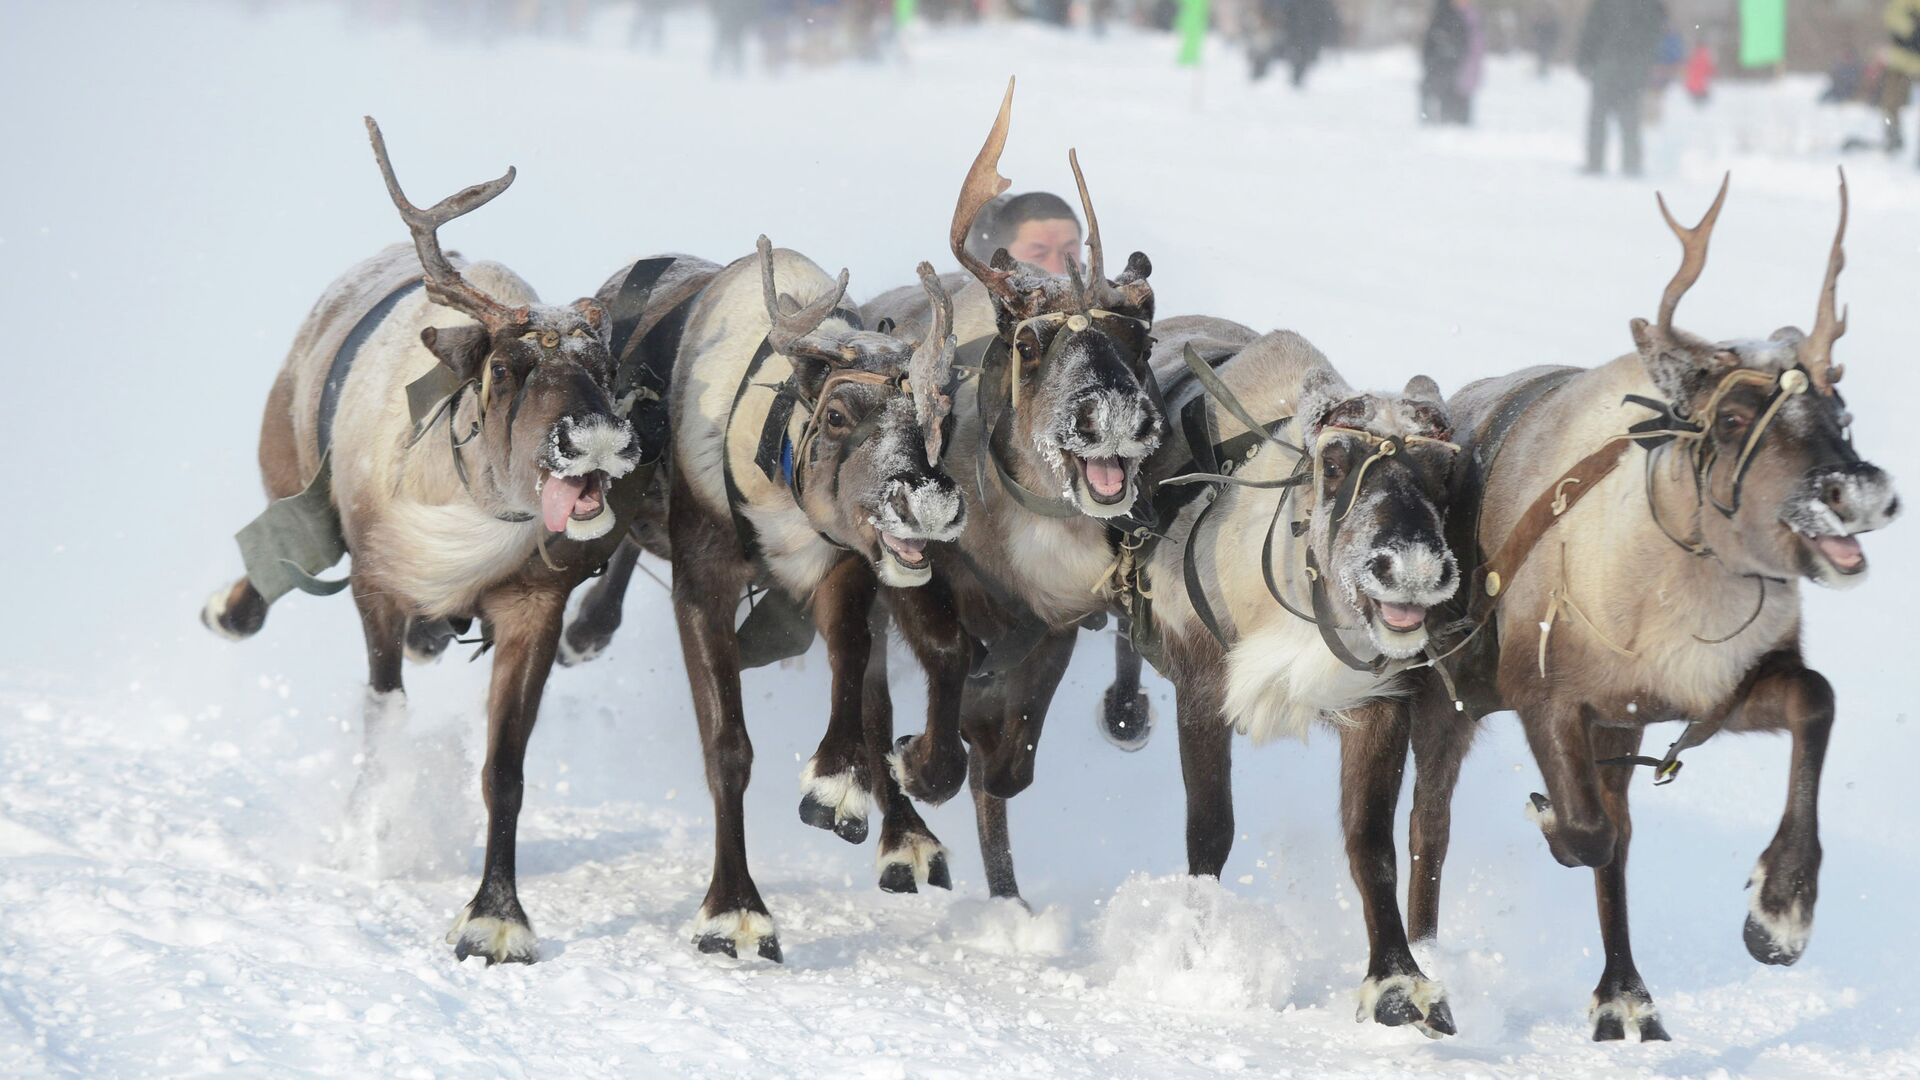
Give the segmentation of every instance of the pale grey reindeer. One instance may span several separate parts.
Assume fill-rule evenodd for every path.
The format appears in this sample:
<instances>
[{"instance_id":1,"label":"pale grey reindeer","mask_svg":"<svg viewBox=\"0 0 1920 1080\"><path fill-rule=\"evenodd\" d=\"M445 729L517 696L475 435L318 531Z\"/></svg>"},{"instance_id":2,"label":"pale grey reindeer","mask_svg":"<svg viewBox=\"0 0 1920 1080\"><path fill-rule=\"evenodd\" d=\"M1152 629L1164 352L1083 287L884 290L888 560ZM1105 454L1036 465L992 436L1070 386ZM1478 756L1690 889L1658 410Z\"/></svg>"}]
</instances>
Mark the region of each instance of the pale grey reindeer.
<instances>
[{"instance_id":1,"label":"pale grey reindeer","mask_svg":"<svg viewBox=\"0 0 1920 1080\"><path fill-rule=\"evenodd\" d=\"M513 170L421 211L402 194L378 126L368 117L367 128L389 193L413 237L353 267L327 289L301 328L267 400L258 450L267 493L275 501L330 489L329 509L353 558L350 581L365 635L369 667L368 742L378 745L376 726L405 702L400 668L409 627L478 618L494 647L482 789L489 815L483 881L447 935L458 956L528 963L536 958L537 938L516 894L515 847L524 757L556 648L568 592L605 560L616 537L611 488L635 467L641 450L614 406L606 311L591 298L560 306L542 304L527 283L496 263L469 264L440 248L437 229L495 198L514 180ZM248 576L213 595L202 614L209 628L238 639L260 630L269 600ZM408 388L442 366L457 388L418 429L408 410Z\"/></svg>"},{"instance_id":2,"label":"pale grey reindeer","mask_svg":"<svg viewBox=\"0 0 1920 1080\"><path fill-rule=\"evenodd\" d=\"M1840 215L1811 332L1785 327L1761 339L1710 342L1673 324L1679 301L1700 276L1727 184L1697 227L1684 228L1659 204L1684 251L1681 266L1663 292L1656 321L1632 320L1633 351L1597 368L1532 368L1465 386L1450 403L1469 465L1457 479L1454 550L1477 567L1460 597L1475 633L1447 662L1466 708L1461 715L1431 685L1413 745L1417 768L1410 844L1419 869L1410 889L1409 924L1416 939L1435 936L1453 786L1480 716L1507 708L1518 712L1546 786L1527 806L1556 861L1594 873L1605 962L1588 1011L1594 1040L1669 1038L1633 956L1628 930L1625 864L1633 829L1626 794L1636 763L1654 766L1657 784L1674 778L1682 751L1721 731L1786 731L1793 739L1787 801L1778 829L1751 872L1743 941L1763 964L1792 964L1808 945L1821 860L1816 807L1826 747L1836 712L1834 688L1802 656L1800 579L1839 589L1863 583L1868 565L1858 536L1889 524L1900 510L1890 476L1856 454L1832 348L1847 326L1835 303L1848 208L1843 174ZM1638 753L1647 724L1684 719L1689 726L1663 757Z\"/></svg>"},{"instance_id":3,"label":"pale grey reindeer","mask_svg":"<svg viewBox=\"0 0 1920 1080\"><path fill-rule=\"evenodd\" d=\"M865 329L843 302L848 277L833 280L801 254L773 247L762 236L758 254L713 273L686 313L669 395L672 440L665 528L641 526L635 534L673 565L672 594L716 813L714 874L695 923L694 940L702 951L783 959L774 924L747 867L743 800L753 758L740 689L741 647L735 616L744 591L758 579L809 606L826 642L833 678L828 736L803 773L803 813L852 841L863 839L874 775L882 775L890 734L863 726L863 700L871 690L866 665L875 647L868 615L879 584L908 591L931 577L926 545L955 538L967 521L961 491L936 463L944 410L952 392L954 343L943 315L916 342ZM917 815L901 800L898 829L883 838L882 859L917 869L919 881L943 884ZM922 263L921 280L936 310L947 303L930 268Z\"/></svg>"}]
</instances>

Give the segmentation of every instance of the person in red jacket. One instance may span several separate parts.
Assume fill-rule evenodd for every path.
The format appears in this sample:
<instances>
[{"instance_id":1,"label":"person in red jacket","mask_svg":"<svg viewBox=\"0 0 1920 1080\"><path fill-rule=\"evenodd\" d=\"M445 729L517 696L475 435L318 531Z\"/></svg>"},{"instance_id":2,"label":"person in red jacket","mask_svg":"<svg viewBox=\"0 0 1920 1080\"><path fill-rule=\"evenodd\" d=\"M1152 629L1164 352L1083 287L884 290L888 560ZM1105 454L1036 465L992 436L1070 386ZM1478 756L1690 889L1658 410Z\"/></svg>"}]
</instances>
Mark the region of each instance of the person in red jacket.
<instances>
[{"instance_id":1,"label":"person in red jacket","mask_svg":"<svg viewBox=\"0 0 1920 1080\"><path fill-rule=\"evenodd\" d=\"M1717 72L1712 50L1703 39L1696 42L1686 62L1684 72L1684 88L1696 104L1704 105L1710 97L1711 83Z\"/></svg>"}]
</instances>

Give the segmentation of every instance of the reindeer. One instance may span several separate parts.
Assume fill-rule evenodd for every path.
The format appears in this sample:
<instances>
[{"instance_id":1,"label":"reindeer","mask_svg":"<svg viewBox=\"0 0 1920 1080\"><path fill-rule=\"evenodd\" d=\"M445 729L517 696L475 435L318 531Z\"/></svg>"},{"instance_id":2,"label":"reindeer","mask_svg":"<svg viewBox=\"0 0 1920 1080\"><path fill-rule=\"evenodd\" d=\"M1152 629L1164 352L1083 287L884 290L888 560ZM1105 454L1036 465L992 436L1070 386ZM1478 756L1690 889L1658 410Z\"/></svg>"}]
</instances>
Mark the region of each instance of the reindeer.
<instances>
[{"instance_id":1,"label":"reindeer","mask_svg":"<svg viewBox=\"0 0 1920 1080\"><path fill-rule=\"evenodd\" d=\"M935 581L924 589L887 591L887 606L928 675L929 711L925 732L901 740L892 768L901 789L924 802L944 803L969 777L993 896L1019 895L1007 846L1004 801L1031 784L1035 751L1048 706L1069 659L1081 621L1107 608L1098 587L1113 558L1107 539L1109 522L1128 512L1139 489L1141 466L1162 440L1164 425L1145 361L1154 302L1147 256L1135 252L1117 278L1106 278L1099 227L1076 157L1069 154L1086 215L1090 258L1086 276L1051 277L1012 261L1003 250L986 265L966 251L965 236L979 210L1009 185L996 171L1010 125L1013 85L1010 80L999 114L963 185L949 232L950 249L973 280L956 294L954 324L957 337L985 349L974 393L956 395L948 453L972 511L967 533L934 551ZM910 333L930 318L924 305L898 289L865 307L868 318L891 320Z\"/></svg>"},{"instance_id":2,"label":"reindeer","mask_svg":"<svg viewBox=\"0 0 1920 1080\"><path fill-rule=\"evenodd\" d=\"M268 496L292 499L330 469L332 508L353 561L350 583L365 635L370 670L366 734L371 748L378 723L405 705L400 665L409 628L467 616L481 619L495 651L488 705L488 749L481 782L489 819L482 883L447 935L459 959L478 954L489 963L534 961L538 941L515 891L515 844L524 755L554 655L567 593L607 557L614 524L609 485L634 469L641 449L614 406L606 311L591 298L563 306L543 305L527 284L498 263L469 264L440 248L437 229L495 199L514 180L514 170L421 210L403 195L377 124L365 120L380 172L414 243L393 246L355 266L329 287L303 325L268 397L258 453ZM268 603L253 580L244 577L214 595L202 614L210 627L230 637L246 637L262 628ZM439 364L458 386L429 421L414 431L407 407L407 387ZM357 351L341 348L359 334Z\"/></svg>"},{"instance_id":3,"label":"reindeer","mask_svg":"<svg viewBox=\"0 0 1920 1080\"><path fill-rule=\"evenodd\" d=\"M1527 806L1558 862L1594 870L1605 962L1588 1012L1594 1040L1670 1038L1631 955L1625 867L1632 830L1627 794L1634 764L1652 765L1661 784L1677 773L1680 753L1721 731L1789 731L1792 759L1786 811L1750 877L1744 944L1762 964L1792 964L1807 946L1818 889L1817 797L1836 700L1828 680L1806 666L1801 651L1799 578L1837 589L1860 584L1868 567L1858 536L1892 522L1900 507L1889 475L1856 455L1832 349L1847 323L1835 306L1848 206L1842 173L1839 220L1811 333L1787 326L1760 340L1709 341L1674 326L1677 305L1702 272L1727 183L1697 227L1684 228L1659 204L1684 253L1653 321L1632 320L1634 351L1596 369L1534 368L1463 387L1450 403L1470 465L1458 477L1455 551L1479 564L1460 599L1477 630L1446 664L1463 693L1464 716L1431 697L1414 741L1416 780L1410 845L1419 868L1410 889L1409 921L1416 938L1435 935L1451 791L1480 715L1505 708L1518 712L1547 788ZM1661 759L1638 755L1646 725L1682 718L1689 726Z\"/></svg>"},{"instance_id":4,"label":"reindeer","mask_svg":"<svg viewBox=\"0 0 1920 1080\"><path fill-rule=\"evenodd\" d=\"M672 382L667 545L673 568L672 592L716 815L716 861L693 935L700 951L783 959L773 922L747 867L742 800L753 760L740 691L741 647L734 616L743 591L759 577L809 605L827 643L833 681L829 731L803 778L802 816L856 843L864 839L871 777L884 772L891 731L863 723L863 706L875 689L866 669L871 654L885 645L872 636L868 617L880 585L910 593L933 575L927 544L959 536L967 518L961 491L936 464L952 385L954 352L946 296L926 263L919 272L935 317L917 344L861 327L858 314L842 306L848 275L835 281L804 257L760 238L758 260L741 260L714 274L689 311ZM945 886L945 867L928 865L930 836L912 808L899 799L890 807L881 860L918 866L919 880ZM756 465L760 446L778 446L771 473Z\"/></svg>"}]
</instances>

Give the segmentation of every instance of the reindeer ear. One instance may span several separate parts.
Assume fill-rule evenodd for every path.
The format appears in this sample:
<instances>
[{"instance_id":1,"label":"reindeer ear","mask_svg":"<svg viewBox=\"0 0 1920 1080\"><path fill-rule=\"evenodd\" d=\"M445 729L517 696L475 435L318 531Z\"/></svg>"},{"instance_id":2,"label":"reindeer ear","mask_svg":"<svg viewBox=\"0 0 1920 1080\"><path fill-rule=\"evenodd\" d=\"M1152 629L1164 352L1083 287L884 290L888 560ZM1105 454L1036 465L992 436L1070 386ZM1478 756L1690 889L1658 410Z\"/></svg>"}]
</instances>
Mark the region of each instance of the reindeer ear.
<instances>
[{"instance_id":1,"label":"reindeer ear","mask_svg":"<svg viewBox=\"0 0 1920 1080\"><path fill-rule=\"evenodd\" d=\"M875 328L876 332L882 334L889 335L893 334L896 328L896 321L890 317L883 317L878 322Z\"/></svg>"},{"instance_id":2,"label":"reindeer ear","mask_svg":"<svg viewBox=\"0 0 1920 1080\"><path fill-rule=\"evenodd\" d=\"M1667 335L1645 319L1637 318L1629 323L1637 350L1649 376L1663 397L1684 412L1702 394L1708 391L1726 372L1739 364L1739 357L1728 350L1685 334Z\"/></svg>"},{"instance_id":3,"label":"reindeer ear","mask_svg":"<svg viewBox=\"0 0 1920 1080\"><path fill-rule=\"evenodd\" d=\"M1016 271L1018 264L1010 254L1007 248L1001 247L996 249L990 260L989 265L992 269L1008 272Z\"/></svg>"},{"instance_id":4,"label":"reindeer ear","mask_svg":"<svg viewBox=\"0 0 1920 1080\"><path fill-rule=\"evenodd\" d=\"M587 320L596 333L605 334L609 326L608 314L604 306L592 298L581 298L570 306Z\"/></svg>"},{"instance_id":5,"label":"reindeer ear","mask_svg":"<svg viewBox=\"0 0 1920 1080\"><path fill-rule=\"evenodd\" d=\"M1334 407L1351 395L1351 390L1329 366L1321 364L1309 369L1303 379L1297 413L1300 418L1300 429L1309 437L1316 436Z\"/></svg>"},{"instance_id":6,"label":"reindeer ear","mask_svg":"<svg viewBox=\"0 0 1920 1080\"><path fill-rule=\"evenodd\" d=\"M819 392L834 365L828 358L811 352L799 352L789 357L795 388L804 400L817 403Z\"/></svg>"},{"instance_id":7,"label":"reindeer ear","mask_svg":"<svg viewBox=\"0 0 1920 1080\"><path fill-rule=\"evenodd\" d=\"M1440 389L1434 379L1424 375L1415 375L1406 385L1403 391L1403 396L1409 399L1432 402L1437 404L1443 401Z\"/></svg>"},{"instance_id":8,"label":"reindeer ear","mask_svg":"<svg viewBox=\"0 0 1920 1080\"><path fill-rule=\"evenodd\" d=\"M490 351L490 338L484 327L471 323L460 326L443 328L427 327L421 331L421 341L447 368L462 379L470 379L475 377Z\"/></svg>"},{"instance_id":9,"label":"reindeer ear","mask_svg":"<svg viewBox=\"0 0 1920 1080\"><path fill-rule=\"evenodd\" d=\"M1116 284L1124 284L1132 281L1148 279L1152 272L1152 263L1145 253L1137 251L1129 256L1125 267L1120 276L1116 279Z\"/></svg>"}]
</instances>

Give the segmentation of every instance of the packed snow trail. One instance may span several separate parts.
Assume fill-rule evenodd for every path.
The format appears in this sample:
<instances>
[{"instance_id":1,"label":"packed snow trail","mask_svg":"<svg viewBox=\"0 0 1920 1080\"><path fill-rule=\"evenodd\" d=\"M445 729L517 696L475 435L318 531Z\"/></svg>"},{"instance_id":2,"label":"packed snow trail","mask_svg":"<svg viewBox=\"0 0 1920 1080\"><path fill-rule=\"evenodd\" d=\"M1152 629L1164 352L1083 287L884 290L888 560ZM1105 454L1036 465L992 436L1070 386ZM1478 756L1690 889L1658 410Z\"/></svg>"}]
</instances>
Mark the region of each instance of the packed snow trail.
<instances>
[{"instance_id":1,"label":"packed snow trail","mask_svg":"<svg viewBox=\"0 0 1920 1080\"><path fill-rule=\"evenodd\" d=\"M1366 943L1338 835L1332 739L1236 750L1237 841L1223 885L1183 880L1182 802L1166 684L1148 683L1163 728L1141 754L1115 753L1092 719L1111 667L1107 637L1089 634L1055 704L1033 788L1012 804L1017 867L1036 914L985 900L966 799L927 813L953 852L955 891L898 898L876 890L873 855L796 821L797 773L825 725L825 662L750 673L744 685L759 768L747 803L754 870L781 930L785 967L697 955L687 937L711 864L710 810L666 594L638 576L625 625L605 657L554 675L529 756L519 875L544 959L529 968L456 964L442 935L478 880L483 663L408 668L411 715L385 753L400 764L376 843L343 816L359 753L365 656L350 602L291 597L247 644L218 641L193 619L203 597L239 569L230 534L261 507L253 444L265 391L301 317L339 269L401 235L359 125L372 112L405 148L408 183L442 191L516 163L515 188L447 238L470 256L503 260L553 298L588 293L618 265L652 251L742 256L762 230L829 266L850 265L857 297L909 281L915 261L942 257L953 194L1010 70L1022 83L1004 170L1019 188L1067 188L1066 146L1078 145L1112 250L1149 252L1163 315L1200 311L1307 333L1356 384L1392 388L1425 371L1446 387L1537 362L1599 363L1628 349L1627 319L1650 313L1678 255L1652 204L1656 184L1688 218L1732 167L1733 192L1684 324L1718 338L1809 322L1836 210L1830 147L1873 125L1868 112L1816 108L1811 80L1723 88L1707 111L1670 103L1642 183L1577 177L1583 86L1496 60L1472 131L1419 128L1410 53L1340 54L1302 93L1245 82L1238 56L1216 44L1204 80L1170 67L1171 38L1118 31L1102 42L1013 25L910 37L909 63L712 80L703 23L672 22L667 56L627 51L619 15L587 42L436 43L416 27L356 35L337 6L69 4L11 7L0 49L0 138L14 155L0 186L0 314L12 337L0 434L16 525L0 535L11 601L0 686L0 1072L90 1074L1116 1076L1920 1075L1920 1016L1910 998L1919 843L1904 820L1920 733L1910 715L1906 626L1920 596L1908 522L1867 540L1874 578L1848 595L1807 589L1807 651L1841 700L1822 799L1825 864L1812 948L1792 970L1756 966L1740 943L1747 873L1779 820L1788 755L1784 739L1725 738L1693 752L1681 783L1636 789L1635 914L1639 962L1676 1042L1592 1045L1583 1012L1601 963L1589 875L1557 867L1520 808L1539 778L1511 719L1491 720L1460 784L1438 956L1462 1033L1441 1043L1352 1020ZM1920 174L1877 157L1849 161L1855 212L1840 293L1853 321L1839 348L1862 450L1898 477L1920 477L1910 422ZM903 731L925 699L904 657L895 686Z\"/></svg>"}]
</instances>

